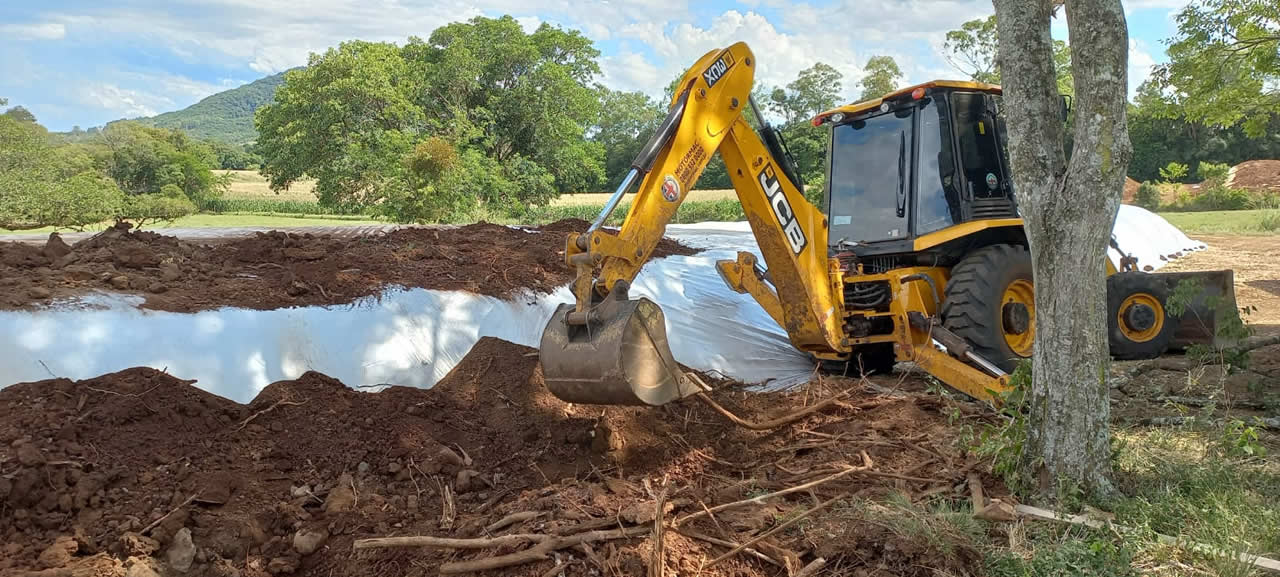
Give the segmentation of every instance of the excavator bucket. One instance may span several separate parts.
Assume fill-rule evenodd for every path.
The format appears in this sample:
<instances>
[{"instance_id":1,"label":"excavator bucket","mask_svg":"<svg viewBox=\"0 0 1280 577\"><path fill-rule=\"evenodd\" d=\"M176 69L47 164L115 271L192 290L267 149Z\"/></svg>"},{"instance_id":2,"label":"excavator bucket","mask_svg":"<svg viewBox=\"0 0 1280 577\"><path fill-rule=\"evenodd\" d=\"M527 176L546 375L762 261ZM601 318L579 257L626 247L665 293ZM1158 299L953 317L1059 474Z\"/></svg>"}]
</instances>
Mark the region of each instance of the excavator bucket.
<instances>
[{"instance_id":1,"label":"excavator bucket","mask_svg":"<svg viewBox=\"0 0 1280 577\"><path fill-rule=\"evenodd\" d=\"M586 323L569 323L575 308L573 304L560 304L544 330L540 346L540 358L547 387L558 398L567 402L604 405L640 405L659 406L699 391L683 374L671 354L666 335L664 314L656 304L645 298L633 300L608 297L587 311Z\"/></svg>"},{"instance_id":2,"label":"excavator bucket","mask_svg":"<svg viewBox=\"0 0 1280 577\"><path fill-rule=\"evenodd\" d=\"M1191 297L1175 333L1171 347L1177 349L1184 349L1190 345L1199 344L1220 348L1235 346L1237 337L1222 329L1239 323L1239 313L1234 291L1234 275L1232 270L1199 271L1168 273L1152 273L1165 281L1172 296L1182 292ZM1185 287L1180 291L1179 286Z\"/></svg>"}]
</instances>

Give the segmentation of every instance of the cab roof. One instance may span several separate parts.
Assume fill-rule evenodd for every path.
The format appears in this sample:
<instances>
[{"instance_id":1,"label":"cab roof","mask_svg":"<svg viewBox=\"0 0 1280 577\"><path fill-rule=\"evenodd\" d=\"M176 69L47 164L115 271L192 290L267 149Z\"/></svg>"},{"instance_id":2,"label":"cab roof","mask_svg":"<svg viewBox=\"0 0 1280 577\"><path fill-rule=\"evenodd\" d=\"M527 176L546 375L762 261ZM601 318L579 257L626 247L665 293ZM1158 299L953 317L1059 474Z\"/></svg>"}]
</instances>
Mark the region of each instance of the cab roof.
<instances>
[{"instance_id":1,"label":"cab roof","mask_svg":"<svg viewBox=\"0 0 1280 577\"><path fill-rule=\"evenodd\" d=\"M973 81L943 80L934 80L903 88L874 99L848 104L822 112L813 118L813 125L817 126L825 122L827 118L836 113L841 113L847 116L853 116L879 107L884 101L893 100L910 94L917 89L924 89L969 90L1001 94L1001 86Z\"/></svg>"}]
</instances>

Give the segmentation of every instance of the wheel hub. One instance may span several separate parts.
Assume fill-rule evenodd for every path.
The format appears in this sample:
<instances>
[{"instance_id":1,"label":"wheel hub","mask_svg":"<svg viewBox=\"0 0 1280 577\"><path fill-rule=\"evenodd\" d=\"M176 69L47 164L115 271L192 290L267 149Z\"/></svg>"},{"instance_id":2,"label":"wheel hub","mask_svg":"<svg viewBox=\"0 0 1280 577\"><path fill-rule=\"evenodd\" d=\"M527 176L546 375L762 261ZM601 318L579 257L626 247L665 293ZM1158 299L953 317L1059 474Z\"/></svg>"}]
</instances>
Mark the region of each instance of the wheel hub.
<instances>
[{"instance_id":1,"label":"wheel hub","mask_svg":"<svg viewBox=\"0 0 1280 577\"><path fill-rule=\"evenodd\" d=\"M1138 303L1130 306L1124 311L1123 316L1126 325L1136 331L1146 331L1151 329L1156 323L1156 314L1153 308L1145 304Z\"/></svg>"},{"instance_id":2,"label":"wheel hub","mask_svg":"<svg viewBox=\"0 0 1280 577\"><path fill-rule=\"evenodd\" d=\"M1004 305L1002 311L1002 320L1004 331L1009 334L1021 335L1028 331L1030 327L1030 313L1026 304L1018 302L1011 302Z\"/></svg>"}]
</instances>

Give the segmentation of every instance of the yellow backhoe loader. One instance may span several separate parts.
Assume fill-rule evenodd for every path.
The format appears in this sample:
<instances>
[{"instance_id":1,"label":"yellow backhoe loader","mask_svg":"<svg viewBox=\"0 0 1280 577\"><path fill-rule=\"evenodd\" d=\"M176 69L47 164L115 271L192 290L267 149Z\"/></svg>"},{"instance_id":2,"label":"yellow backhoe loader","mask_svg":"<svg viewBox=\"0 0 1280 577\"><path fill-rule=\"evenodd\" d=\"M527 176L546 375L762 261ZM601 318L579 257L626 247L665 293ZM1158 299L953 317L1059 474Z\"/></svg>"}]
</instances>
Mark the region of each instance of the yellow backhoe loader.
<instances>
[{"instance_id":1,"label":"yellow backhoe loader","mask_svg":"<svg viewBox=\"0 0 1280 577\"><path fill-rule=\"evenodd\" d=\"M1007 388L1008 373L1032 352L1036 314L1030 253L1007 167L999 87L975 82L934 81L821 113L813 123L831 128L823 210L806 200L794 165L778 135L754 106L759 133L745 119L757 63L746 43L707 53L680 80L666 117L632 164L632 169L585 234L569 234L564 257L577 272L573 287L576 302L559 306L546 327L539 348L547 387L560 399L577 403L660 405L701 391L679 368L668 346L663 311L649 299L629 299L628 287L662 237L668 223L716 151L721 155L765 262L746 252L715 265L730 288L751 295L788 334L794 346L823 362L873 374L908 360L955 389L986 401ZM1173 318L1166 302L1175 284L1188 276L1199 278L1207 296L1230 299L1228 310L1235 312L1232 271L1171 274L1145 274L1127 254L1108 279L1111 352L1118 358L1148 358L1191 343L1215 341L1219 319L1210 313ZM638 179L639 187L626 219L616 234L600 227Z\"/></svg>"}]
</instances>

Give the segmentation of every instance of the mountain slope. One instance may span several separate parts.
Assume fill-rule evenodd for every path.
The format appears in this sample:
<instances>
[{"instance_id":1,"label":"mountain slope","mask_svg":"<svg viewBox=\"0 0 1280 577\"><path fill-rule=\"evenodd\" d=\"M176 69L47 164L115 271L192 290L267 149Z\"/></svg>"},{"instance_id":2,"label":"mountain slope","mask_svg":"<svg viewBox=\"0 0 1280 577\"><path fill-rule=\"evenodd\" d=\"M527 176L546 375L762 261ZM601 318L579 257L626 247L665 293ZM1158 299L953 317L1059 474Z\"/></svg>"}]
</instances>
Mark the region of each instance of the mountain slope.
<instances>
[{"instance_id":1,"label":"mountain slope","mask_svg":"<svg viewBox=\"0 0 1280 577\"><path fill-rule=\"evenodd\" d=\"M136 122L169 129L180 129L197 138L221 141L230 144L244 144L256 140L257 134L253 124L253 115L258 108L272 101L277 88L285 80L282 72L227 91L214 94L182 110L163 113L153 117L136 119Z\"/></svg>"}]
</instances>

